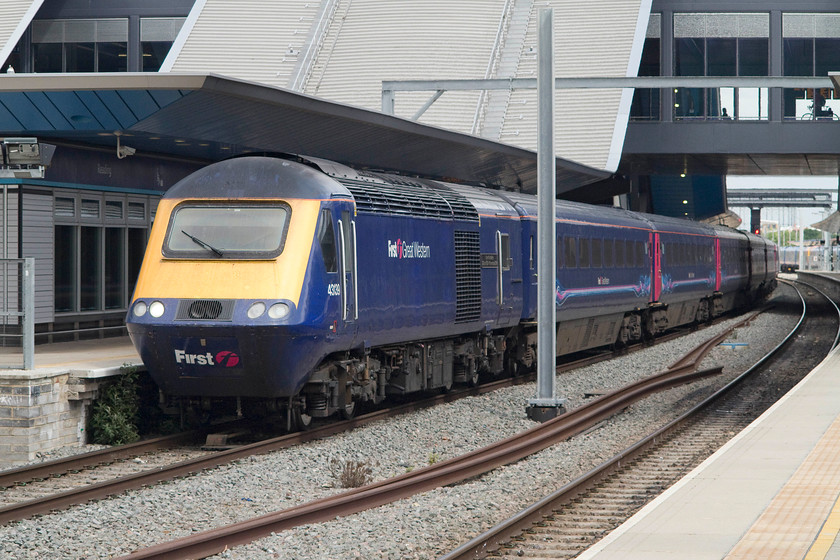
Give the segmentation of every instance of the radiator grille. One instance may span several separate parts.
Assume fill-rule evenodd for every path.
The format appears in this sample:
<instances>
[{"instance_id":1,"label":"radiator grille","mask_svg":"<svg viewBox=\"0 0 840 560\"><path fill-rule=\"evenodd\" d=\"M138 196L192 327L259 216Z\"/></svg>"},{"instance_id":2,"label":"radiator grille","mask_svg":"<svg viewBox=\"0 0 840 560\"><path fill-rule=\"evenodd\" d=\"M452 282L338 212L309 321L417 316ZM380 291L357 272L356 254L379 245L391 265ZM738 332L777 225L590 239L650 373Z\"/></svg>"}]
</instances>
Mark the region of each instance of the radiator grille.
<instances>
[{"instance_id":1,"label":"radiator grille","mask_svg":"<svg viewBox=\"0 0 840 560\"><path fill-rule=\"evenodd\" d=\"M464 196L445 186L433 182L393 175L376 173L377 178L386 180L387 184L380 182L366 182L361 180L346 178L337 178L353 195L359 212L398 214L443 219L454 219L466 221L479 222L478 213L474 206Z\"/></svg>"},{"instance_id":2,"label":"radiator grille","mask_svg":"<svg viewBox=\"0 0 840 560\"><path fill-rule=\"evenodd\" d=\"M470 232L456 231L454 240L455 252L456 282L456 323L469 322L479 320L481 316L481 270L479 236L479 232Z\"/></svg>"},{"instance_id":3,"label":"radiator grille","mask_svg":"<svg viewBox=\"0 0 840 560\"><path fill-rule=\"evenodd\" d=\"M177 308L176 320L211 321L228 321L232 320L234 305L234 300L213 300L200 299L196 300L180 300Z\"/></svg>"}]
</instances>

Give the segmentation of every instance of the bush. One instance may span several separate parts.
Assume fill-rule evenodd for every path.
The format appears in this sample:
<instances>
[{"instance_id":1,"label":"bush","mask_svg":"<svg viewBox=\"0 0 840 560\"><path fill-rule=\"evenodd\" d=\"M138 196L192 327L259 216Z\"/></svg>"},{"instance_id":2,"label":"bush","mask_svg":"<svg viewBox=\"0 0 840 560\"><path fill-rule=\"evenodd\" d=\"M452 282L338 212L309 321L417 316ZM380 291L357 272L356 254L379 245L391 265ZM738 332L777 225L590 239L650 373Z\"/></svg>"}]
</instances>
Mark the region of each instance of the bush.
<instances>
[{"instance_id":1,"label":"bush","mask_svg":"<svg viewBox=\"0 0 840 560\"><path fill-rule=\"evenodd\" d=\"M92 405L88 426L91 433L91 438L93 443L109 445L119 445L133 442L139 439L139 435L137 425L139 416L140 402L138 391L138 367L125 365L121 369L121 375L102 390L99 397Z\"/></svg>"},{"instance_id":2,"label":"bush","mask_svg":"<svg viewBox=\"0 0 840 560\"><path fill-rule=\"evenodd\" d=\"M372 467L363 461L342 461L336 458L332 458L330 462L330 470L332 474L338 481L342 488L355 488L363 486L371 482L373 471Z\"/></svg>"}]
</instances>

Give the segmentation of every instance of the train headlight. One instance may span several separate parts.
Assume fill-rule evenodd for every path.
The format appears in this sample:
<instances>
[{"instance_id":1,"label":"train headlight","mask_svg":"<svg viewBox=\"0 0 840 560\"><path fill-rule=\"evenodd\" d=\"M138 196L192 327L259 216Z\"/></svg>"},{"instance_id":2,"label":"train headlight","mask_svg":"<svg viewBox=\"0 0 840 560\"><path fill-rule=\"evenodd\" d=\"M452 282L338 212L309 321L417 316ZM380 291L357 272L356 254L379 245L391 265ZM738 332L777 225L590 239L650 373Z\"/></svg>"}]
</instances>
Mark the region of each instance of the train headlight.
<instances>
[{"instance_id":1,"label":"train headlight","mask_svg":"<svg viewBox=\"0 0 840 560\"><path fill-rule=\"evenodd\" d=\"M146 303L142 301L137 301L133 308L133 314L138 317L143 317L146 313L148 308Z\"/></svg>"},{"instance_id":2,"label":"train headlight","mask_svg":"<svg viewBox=\"0 0 840 560\"><path fill-rule=\"evenodd\" d=\"M161 317L164 313L165 307L163 303L159 301L154 301L149 307L149 313L152 317L157 318Z\"/></svg>"},{"instance_id":3,"label":"train headlight","mask_svg":"<svg viewBox=\"0 0 840 560\"><path fill-rule=\"evenodd\" d=\"M268 311L268 315L273 319L281 319L289 315L290 311L290 307L285 303L277 303L271 306Z\"/></svg>"},{"instance_id":4,"label":"train headlight","mask_svg":"<svg viewBox=\"0 0 840 560\"><path fill-rule=\"evenodd\" d=\"M265 311L266 307L263 302L254 302L249 308L247 312L247 316L251 319L255 319L261 316Z\"/></svg>"}]
</instances>

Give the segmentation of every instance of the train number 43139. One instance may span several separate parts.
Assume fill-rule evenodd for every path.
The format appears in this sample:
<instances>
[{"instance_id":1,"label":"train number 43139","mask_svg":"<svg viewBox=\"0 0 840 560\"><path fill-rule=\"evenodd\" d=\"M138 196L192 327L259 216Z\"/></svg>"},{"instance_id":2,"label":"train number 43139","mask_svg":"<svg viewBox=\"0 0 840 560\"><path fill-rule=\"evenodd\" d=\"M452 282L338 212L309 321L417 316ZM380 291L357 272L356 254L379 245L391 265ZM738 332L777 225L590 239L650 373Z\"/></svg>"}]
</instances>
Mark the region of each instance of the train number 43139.
<instances>
[{"instance_id":1,"label":"train number 43139","mask_svg":"<svg viewBox=\"0 0 840 560\"><path fill-rule=\"evenodd\" d=\"M340 295L340 284L335 283L333 284L329 284L327 290L329 296L336 296Z\"/></svg>"}]
</instances>

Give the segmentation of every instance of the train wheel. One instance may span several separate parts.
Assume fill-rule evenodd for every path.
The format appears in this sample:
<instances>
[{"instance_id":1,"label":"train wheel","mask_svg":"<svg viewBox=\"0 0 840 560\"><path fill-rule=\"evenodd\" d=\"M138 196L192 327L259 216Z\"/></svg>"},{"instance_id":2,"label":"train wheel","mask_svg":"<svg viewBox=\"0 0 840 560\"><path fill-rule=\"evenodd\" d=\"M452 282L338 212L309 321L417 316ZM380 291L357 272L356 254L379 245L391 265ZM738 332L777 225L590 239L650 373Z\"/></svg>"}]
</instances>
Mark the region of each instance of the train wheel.
<instances>
[{"instance_id":1,"label":"train wheel","mask_svg":"<svg viewBox=\"0 0 840 560\"><path fill-rule=\"evenodd\" d=\"M356 401L351 401L350 403L345 405L341 410L341 415L344 419L348 420L353 418L356 414L359 407Z\"/></svg>"},{"instance_id":2,"label":"train wheel","mask_svg":"<svg viewBox=\"0 0 840 560\"><path fill-rule=\"evenodd\" d=\"M312 416L307 414L299 407L295 407L292 411L292 418L293 424L295 429L302 431L308 430L312 424Z\"/></svg>"},{"instance_id":3,"label":"train wheel","mask_svg":"<svg viewBox=\"0 0 840 560\"><path fill-rule=\"evenodd\" d=\"M479 374L478 369L476 366L475 360L470 359L467 368L467 382L469 386L474 387L479 384Z\"/></svg>"}]
</instances>

